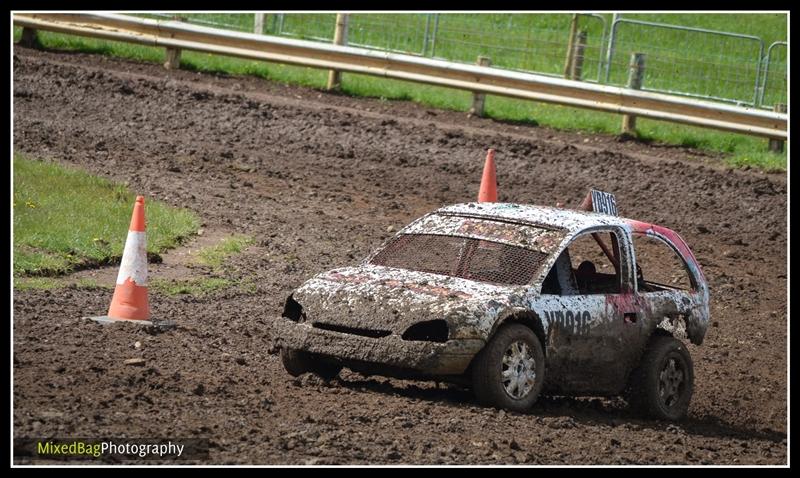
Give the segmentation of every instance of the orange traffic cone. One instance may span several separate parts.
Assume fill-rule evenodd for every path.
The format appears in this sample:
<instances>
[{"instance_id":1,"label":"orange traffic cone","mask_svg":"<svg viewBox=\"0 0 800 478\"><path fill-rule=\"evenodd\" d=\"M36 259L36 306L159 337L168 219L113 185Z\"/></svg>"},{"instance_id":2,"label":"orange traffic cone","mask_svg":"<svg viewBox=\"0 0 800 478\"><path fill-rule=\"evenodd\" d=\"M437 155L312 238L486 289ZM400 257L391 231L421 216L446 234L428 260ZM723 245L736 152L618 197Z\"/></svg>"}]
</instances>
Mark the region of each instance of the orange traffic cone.
<instances>
[{"instance_id":1,"label":"orange traffic cone","mask_svg":"<svg viewBox=\"0 0 800 478\"><path fill-rule=\"evenodd\" d=\"M103 323L108 323L122 321L130 321L145 325L170 325L164 322L154 323L150 318L147 284L147 263L144 200L144 196L137 196L114 292L107 316L94 317L90 319Z\"/></svg>"},{"instance_id":2,"label":"orange traffic cone","mask_svg":"<svg viewBox=\"0 0 800 478\"><path fill-rule=\"evenodd\" d=\"M494 156L495 152L493 149L489 149L487 153L478 198L478 202L497 202L497 186L495 165Z\"/></svg>"}]
</instances>

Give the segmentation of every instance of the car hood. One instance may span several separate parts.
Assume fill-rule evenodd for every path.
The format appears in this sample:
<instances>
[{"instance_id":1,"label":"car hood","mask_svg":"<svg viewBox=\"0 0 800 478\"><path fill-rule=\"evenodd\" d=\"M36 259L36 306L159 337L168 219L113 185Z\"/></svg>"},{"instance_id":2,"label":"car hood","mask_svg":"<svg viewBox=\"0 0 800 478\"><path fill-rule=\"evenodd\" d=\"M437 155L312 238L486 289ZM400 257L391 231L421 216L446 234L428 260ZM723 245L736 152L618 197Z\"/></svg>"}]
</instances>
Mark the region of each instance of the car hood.
<instances>
[{"instance_id":1,"label":"car hood","mask_svg":"<svg viewBox=\"0 0 800 478\"><path fill-rule=\"evenodd\" d=\"M401 334L410 326L418 322L439 319L447 320L451 331L451 337L460 335L471 336L491 326L499 310L509 303L521 301L521 288L496 285L440 275L366 264L361 266L336 269L320 274L309 280L294 292L293 298L302 305L308 321L372 330L383 330Z\"/></svg>"}]
</instances>

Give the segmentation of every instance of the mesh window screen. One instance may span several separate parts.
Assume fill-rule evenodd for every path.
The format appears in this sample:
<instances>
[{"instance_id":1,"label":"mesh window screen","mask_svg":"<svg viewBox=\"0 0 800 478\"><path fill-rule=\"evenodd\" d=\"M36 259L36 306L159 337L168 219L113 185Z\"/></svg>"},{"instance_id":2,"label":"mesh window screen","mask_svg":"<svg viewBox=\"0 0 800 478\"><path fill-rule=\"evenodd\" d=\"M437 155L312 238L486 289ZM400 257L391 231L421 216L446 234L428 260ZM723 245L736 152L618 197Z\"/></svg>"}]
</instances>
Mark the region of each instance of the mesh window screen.
<instances>
[{"instance_id":1,"label":"mesh window screen","mask_svg":"<svg viewBox=\"0 0 800 478\"><path fill-rule=\"evenodd\" d=\"M470 238L423 234L408 234L397 237L372 259L372 264L451 276L478 281L510 285L524 285L531 282L547 257L546 254L520 247L496 242Z\"/></svg>"}]
</instances>

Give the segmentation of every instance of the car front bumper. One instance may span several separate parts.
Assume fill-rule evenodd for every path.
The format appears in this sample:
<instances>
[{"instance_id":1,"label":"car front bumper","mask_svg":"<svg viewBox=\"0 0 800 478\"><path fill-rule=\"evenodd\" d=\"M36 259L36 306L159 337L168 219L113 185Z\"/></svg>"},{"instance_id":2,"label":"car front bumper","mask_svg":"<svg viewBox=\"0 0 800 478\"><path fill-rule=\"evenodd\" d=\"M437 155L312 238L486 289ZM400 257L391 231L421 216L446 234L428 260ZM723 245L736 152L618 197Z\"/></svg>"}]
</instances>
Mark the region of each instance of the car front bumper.
<instances>
[{"instance_id":1,"label":"car front bumper","mask_svg":"<svg viewBox=\"0 0 800 478\"><path fill-rule=\"evenodd\" d=\"M380 338L374 338L315 328L309 323L298 323L282 317L273 320L272 337L278 347L295 349L345 360L355 361L414 371L424 375L438 376L463 374L476 354L484 347L485 341L481 339L452 339L442 343L403 340L400 336L394 334Z\"/></svg>"}]
</instances>

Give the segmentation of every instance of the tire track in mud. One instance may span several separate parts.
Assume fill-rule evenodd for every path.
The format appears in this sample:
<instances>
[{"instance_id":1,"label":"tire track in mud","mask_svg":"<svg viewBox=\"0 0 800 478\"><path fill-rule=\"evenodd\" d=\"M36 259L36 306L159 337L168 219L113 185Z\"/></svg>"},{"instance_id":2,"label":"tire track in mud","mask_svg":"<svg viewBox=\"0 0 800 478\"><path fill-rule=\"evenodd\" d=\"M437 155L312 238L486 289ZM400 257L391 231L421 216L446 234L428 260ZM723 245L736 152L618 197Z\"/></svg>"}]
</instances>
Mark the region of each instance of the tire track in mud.
<instances>
[{"instance_id":1,"label":"tire track in mud","mask_svg":"<svg viewBox=\"0 0 800 478\"><path fill-rule=\"evenodd\" d=\"M223 291L204 298L151 296L153 312L177 319L183 328L154 337L134 328L100 329L77 319L108 307L108 291L74 289L14 293L14 434L52 433L210 436L212 462L303 463L786 463L786 177L725 170L709 161L689 160L693 153L603 139L586 146L572 134L473 119L451 112L430 112L416 105L346 97L268 83L258 79L215 77L87 55L38 52L14 47L14 148L129 184L132 190L199 212L208 226L254 235L257 246L230 261L238 273L258 281L256 293ZM631 415L614 400L547 398L523 416L477 407L468 392L432 384L347 375L328 385L307 377L293 380L283 371L265 332L264 321L278 314L286 294L316 272L357 261L410 220L443 204L472 200L478 189L485 147L497 149L500 200L549 204L578 202L591 186L615 192L623 214L677 229L694 249L712 285L712 322L703 347L689 347L695 362L696 388L688 421L677 424L648 422ZM142 355L147 361L143 368L122 365L123 359ZM530 433L510 437L508 429L521 426Z\"/></svg>"}]
</instances>

